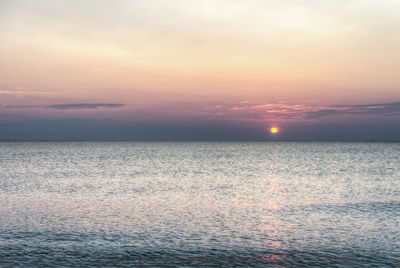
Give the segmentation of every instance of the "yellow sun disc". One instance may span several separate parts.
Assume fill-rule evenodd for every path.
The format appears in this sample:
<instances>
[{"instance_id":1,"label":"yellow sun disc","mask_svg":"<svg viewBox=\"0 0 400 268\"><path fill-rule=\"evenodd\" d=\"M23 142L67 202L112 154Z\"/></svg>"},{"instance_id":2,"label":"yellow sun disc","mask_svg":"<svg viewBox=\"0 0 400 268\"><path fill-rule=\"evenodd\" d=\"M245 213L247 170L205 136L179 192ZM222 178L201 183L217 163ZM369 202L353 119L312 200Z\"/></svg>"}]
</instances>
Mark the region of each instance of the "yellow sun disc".
<instances>
[{"instance_id":1,"label":"yellow sun disc","mask_svg":"<svg viewBox=\"0 0 400 268\"><path fill-rule=\"evenodd\" d=\"M272 127L270 130L270 132L274 134L277 133L278 133L278 128L276 127Z\"/></svg>"}]
</instances>

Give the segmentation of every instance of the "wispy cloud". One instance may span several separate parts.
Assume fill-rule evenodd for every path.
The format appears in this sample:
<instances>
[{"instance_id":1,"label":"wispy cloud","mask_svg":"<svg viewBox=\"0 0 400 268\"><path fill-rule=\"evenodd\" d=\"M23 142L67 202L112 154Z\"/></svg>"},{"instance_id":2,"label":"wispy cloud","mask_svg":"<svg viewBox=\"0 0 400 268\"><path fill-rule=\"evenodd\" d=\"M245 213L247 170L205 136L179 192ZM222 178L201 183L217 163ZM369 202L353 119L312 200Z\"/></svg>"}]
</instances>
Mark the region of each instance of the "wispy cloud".
<instances>
[{"instance_id":1,"label":"wispy cloud","mask_svg":"<svg viewBox=\"0 0 400 268\"><path fill-rule=\"evenodd\" d=\"M218 105L218 109L207 108L207 111L211 117L214 113L219 117L229 118L241 120L267 120L271 119L282 120L306 120L331 117L336 116L376 116L387 117L400 116L400 102L374 104L358 105L317 106L298 104L276 103L269 103L265 104L261 103L252 103L248 102L243 105L239 103L226 106L222 109Z\"/></svg>"},{"instance_id":2,"label":"wispy cloud","mask_svg":"<svg viewBox=\"0 0 400 268\"><path fill-rule=\"evenodd\" d=\"M7 105L2 107L5 107L3 108L14 109L27 109L36 108L40 108L43 106L31 105Z\"/></svg>"},{"instance_id":3,"label":"wispy cloud","mask_svg":"<svg viewBox=\"0 0 400 268\"><path fill-rule=\"evenodd\" d=\"M28 109L43 108L50 109L63 110L84 109L89 109L110 108L119 108L125 106L125 104L115 103L70 103L68 104L55 104L43 106L37 105L13 105L3 106L4 108L15 109Z\"/></svg>"},{"instance_id":4,"label":"wispy cloud","mask_svg":"<svg viewBox=\"0 0 400 268\"><path fill-rule=\"evenodd\" d=\"M56 109L60 110L79 109L89 109L108 108L117 108L125 106L125 104L113 103L71 103L69 104L57 104L45 106L45 108Z\"/></svg>"},{"instance_id":5,"label":"wispy cloud","mask_svg":"<svg viewBox=\"0 0 400 268\"><path fill-rule=\"evenodd\" d=\"M310 118L318 118L337 115L364 115L387 116L400 116L400 102L394 102L392 103L371 104L363 105L358 105L336 106L324 109L313 111L306 114Z\"/></svg>"}]
</instances>

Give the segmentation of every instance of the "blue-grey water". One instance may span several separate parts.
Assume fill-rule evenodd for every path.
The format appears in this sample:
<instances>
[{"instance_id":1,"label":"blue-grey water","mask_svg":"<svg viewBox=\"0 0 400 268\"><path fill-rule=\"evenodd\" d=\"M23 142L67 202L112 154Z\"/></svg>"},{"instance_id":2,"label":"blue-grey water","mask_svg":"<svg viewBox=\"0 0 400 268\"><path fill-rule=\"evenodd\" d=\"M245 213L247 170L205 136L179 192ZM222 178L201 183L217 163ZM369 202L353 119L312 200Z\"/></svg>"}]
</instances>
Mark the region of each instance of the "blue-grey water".
<instances>
[{"instance_id":1,"label":"blue-grey water","mask_svg":"<svg viewBox=\"0 0 400 268\"><path fill-rule=\"evenodd\" d=\"M94 267L134 266L145 267L183 266L224 267L240 266L253 267L367 266L378 267L400 267L400 143L219 143L63 142L1 142L0 147L0 266L45 267L51 266Z\"/></svg>"}]
</instances>

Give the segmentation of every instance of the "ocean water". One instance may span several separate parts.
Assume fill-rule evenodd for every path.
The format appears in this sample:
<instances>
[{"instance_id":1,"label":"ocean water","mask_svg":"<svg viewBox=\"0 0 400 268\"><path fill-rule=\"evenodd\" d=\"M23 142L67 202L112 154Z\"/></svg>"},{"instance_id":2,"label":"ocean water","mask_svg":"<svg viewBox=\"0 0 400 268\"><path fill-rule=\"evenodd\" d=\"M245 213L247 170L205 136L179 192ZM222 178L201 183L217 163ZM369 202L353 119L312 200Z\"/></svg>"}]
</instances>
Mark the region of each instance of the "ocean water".
<instances>
[{"instance_id":1,"label":"ocean water","mask_svg":"<svg viewBox=\"0 0 400 268\"><path fill-rule=\"evenodd\" d=\"M400 267L400 143L298 143L292 142L216 143L71 142L1 142L0 147L0 266L42 267L57 266L88 267L129 267L306 267L361 267Z\"/></svg>"}]
</instances>

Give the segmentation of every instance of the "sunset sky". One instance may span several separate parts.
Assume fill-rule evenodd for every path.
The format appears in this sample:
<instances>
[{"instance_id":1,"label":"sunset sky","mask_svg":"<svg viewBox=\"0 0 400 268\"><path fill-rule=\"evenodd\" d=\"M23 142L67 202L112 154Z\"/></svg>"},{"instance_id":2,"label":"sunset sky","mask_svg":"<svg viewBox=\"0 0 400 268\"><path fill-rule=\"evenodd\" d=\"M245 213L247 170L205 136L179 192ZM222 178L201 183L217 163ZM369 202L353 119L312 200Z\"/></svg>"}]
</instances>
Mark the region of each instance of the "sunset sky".
<instances>
[{"instance_id":1,"label":"sunset sky","mask_svg":"<svg viewBox=\"0 0 400 268\"><path fill-rule=\"evenodd\" d=\"M385 140L400 140L400 0L300 0L296 1L244 0L133 0L129 1L77 0L0 0L0 140L24 139L57 140L69 139L154 140ZM280 128L278 135L272 136L267 131L272 125Z\"/></svg>"}]
</instances>

